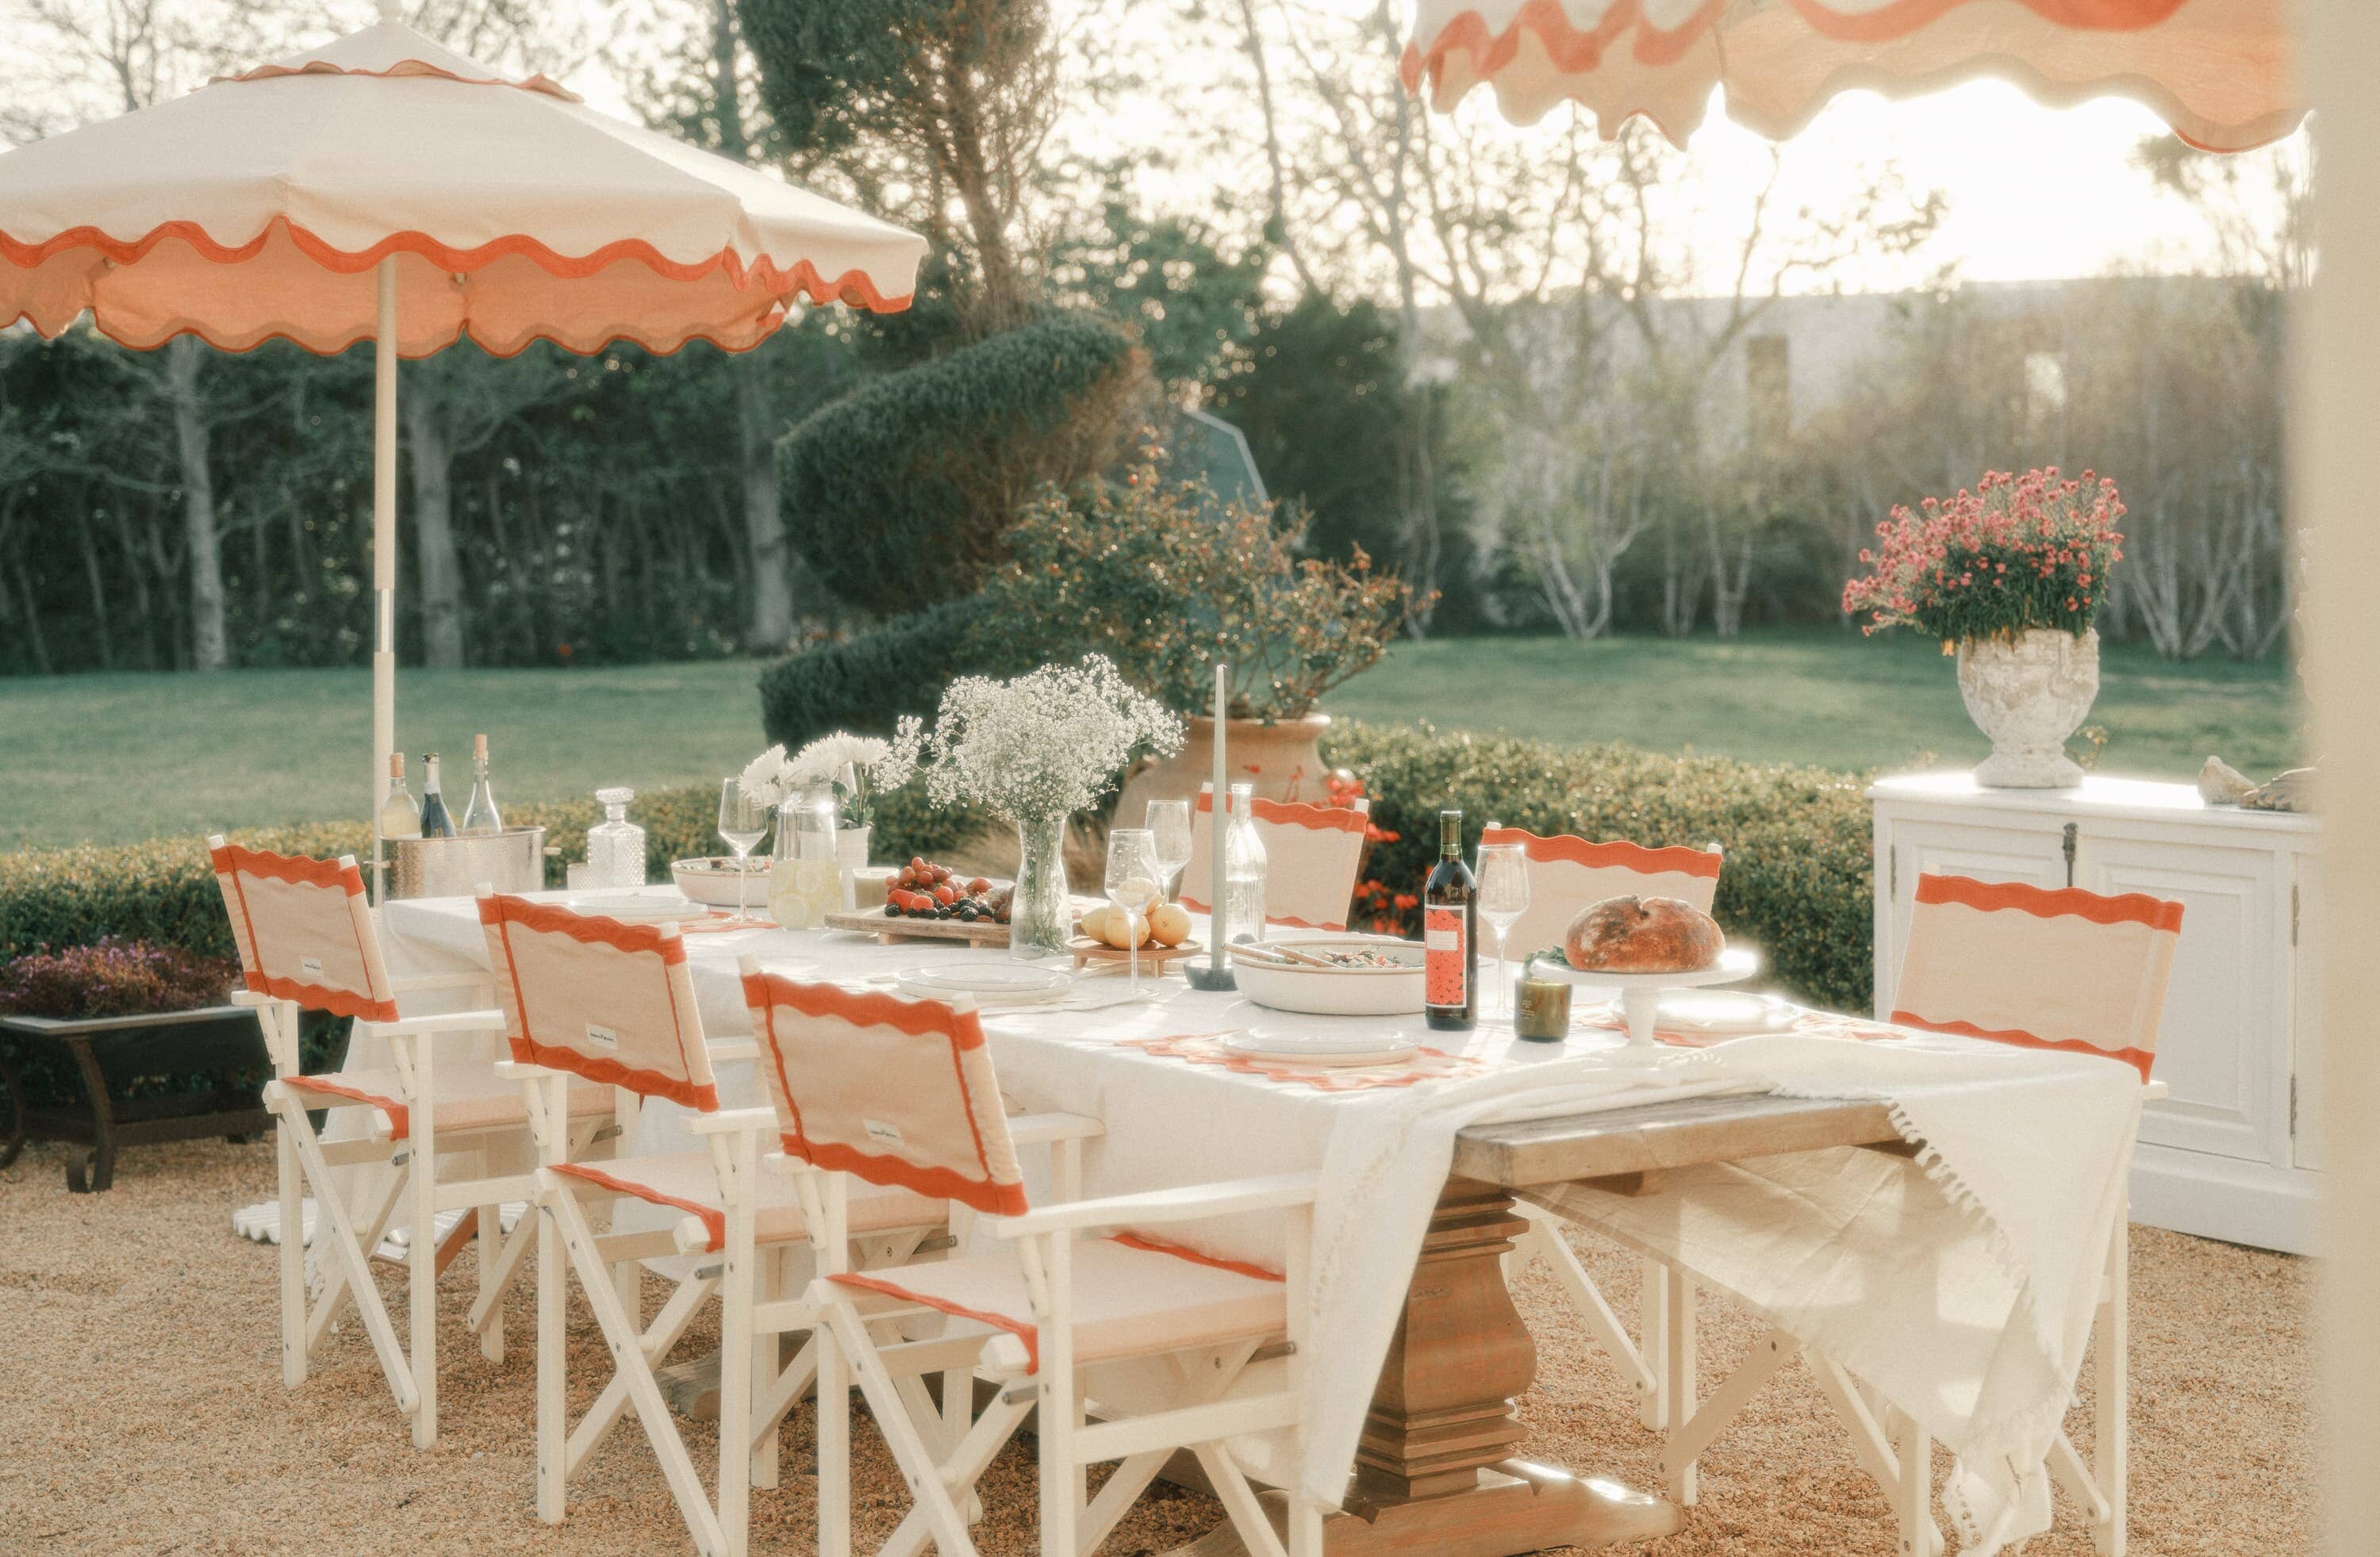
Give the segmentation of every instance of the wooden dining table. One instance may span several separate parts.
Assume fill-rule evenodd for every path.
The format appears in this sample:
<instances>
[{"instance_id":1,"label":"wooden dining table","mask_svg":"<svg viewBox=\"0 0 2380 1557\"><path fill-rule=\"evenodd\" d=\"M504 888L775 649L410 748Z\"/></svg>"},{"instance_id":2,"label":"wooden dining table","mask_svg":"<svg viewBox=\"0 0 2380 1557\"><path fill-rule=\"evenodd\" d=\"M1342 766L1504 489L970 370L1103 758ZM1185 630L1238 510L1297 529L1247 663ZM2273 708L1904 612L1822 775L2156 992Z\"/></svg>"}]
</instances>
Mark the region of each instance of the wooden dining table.
<instances>
[{"instance_id":1,"label":"wooden dining table","mask_svg":"<svg viewBox=\"0 0 2380 1557\"><path fill-rule=\"evenodd\" d=\"M1680 1507L1586 1467L1559 1468L1531 1460L1515 1404L1535 1381L1536 1348L1506 1285L1504 1258L1527 1225L1516 1209L1514 1190L1580 1180L1636 1194L1651 1191L1665 1170L1777 1153L1899 1142L1882 1104L1795 1100L1739 1092L1463 1129L1429 1219L1361 1431L1350 1496L1326 1527L1332 1557L1392 1553L1433 1557L1485 1557L1653 1539L1681 1527ZM1207 1031L1233 1017L1213 997L1152 992L1148 1004L1073 1018L1073 1034L987 1022L1006 1089L1014 1080L1031 1106L1128 1116L1111 1119L1110 1149L1184 1133L1184 1123L1263 1107L1282 1142L1347 1104L1343 1098L1121 1046L1097 1031L1136 1011L1158 1031ZM706 1030L715 1042L748 1032L734 962L740 951L839 976L881 977L905 961L964 959L967 947L876 947L856 936L764 930L754 935L705 935L691 940L692 970ZM391 949L416 972L450 972L485 966L486 948L470 899L426 899L389 904L380 911ZM1162 1079L1163 1113L1131 1114L1123 1092L1099 1090L1135 1073ZM1230 1557L1243 1550L1227 1525L1183 1551L1181 1557ZM1512 1045L1485 1027L1469 1047L1491 1055ZM668 1131L670 1108L650 1108L640 1131ZM722 1071L722 1091L759 1089L731 1066ZM665 1133L634 1143L638 1151L677 1149ZM1243 1171L1281 1171L1295 1164L1242 1162Z\"/></svg>"},{"instance_id":2,"label":"wooden dining table","mask_svg":"<svg viewBox=\"0 0 2380 1557\"><path fill-rule=\"evenodd\" d=\"M1512 1192L1529 1187L1577 1182L1632 1195L1655 1192L1667 1170L1790 1153L1870 1145L1900 1150L1903 1142L1881 1103L1741 1096L1678 1100L1601 1113L1471 1127L1458 1133L1452 1170L1439 1199L1363 1433L1352 1495L1324 1530L1330 1557L1498 1557L1566 1547L1590 1548L1660 1538L1682 1527L1679 1505L1593 1471L1556 1467L1529 1458L1515 1403L1535 1381L1536 1347L1511 1296L1503 1258L1525 1227ZM1168 1557L1245 1557L1245 1547L1228 1525Z\"/></svg>"}]
</instances>

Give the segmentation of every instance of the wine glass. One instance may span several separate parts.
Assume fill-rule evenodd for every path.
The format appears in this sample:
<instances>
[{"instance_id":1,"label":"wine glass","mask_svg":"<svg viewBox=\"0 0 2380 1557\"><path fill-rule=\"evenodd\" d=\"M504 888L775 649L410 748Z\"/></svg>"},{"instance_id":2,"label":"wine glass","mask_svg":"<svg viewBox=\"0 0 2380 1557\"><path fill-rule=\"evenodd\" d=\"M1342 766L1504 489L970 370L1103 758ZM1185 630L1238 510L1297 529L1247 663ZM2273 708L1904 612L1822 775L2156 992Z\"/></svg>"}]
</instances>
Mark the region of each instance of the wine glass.
<instances>
[{"instance_id":1,"label":"wine glass","mask_svg":"<svg viewBox=\"0 0 2380 1557\"><path fill-rule=\"evenodd\" d=\"M1153 832L1147 828L1112 829L1109 838L1105 887L1109 900L1125 918L1131 993L1137 996L1137 938L1130 929L1136 917L1143 922L1160 899L1160 867Z\"/></svg>"},{"instance_id":2,"label":"wine glass","mask_svg":"<svg viewBox=\"0 0 2380 1557\"><path fill-rule=\"evenodd\" d=\"M1478 852L1478 912L1493 927L1497 939L1498 984L1501 993L1498 1004L1509 1006L1510 996L1504 968L1509 929L1528 909L1531 895L1526 854L1520 844L1481 844Z\"/></svg>"},{"instance_id":3,"label":"wine glass","mask_svg":"<svg viewBox=\"0 0 2380 1557\"><path fill-rule=\"evenodd\" d=\"M1156 863L1162 874L1160 878L1169 899L1174 895L1177 879L1192 859L1192 828L1189 803L1186 799L1153 800L1147 804L1145 818L1147 829L1153 836Z\"/></svg>"},{"instance_id":4,"label":"wine glass","mask_svg":"<svg viewBox=\"0 0 2380 1557\"><path fill-rule=\"evenodd\" d=\"M735 852L738 875L737 919L746 917L748 878L747 855L767 833L771 805L757 792L747 789L739 776L723 778L718 819L718 835Z\"/></svg>"}]
</instances>

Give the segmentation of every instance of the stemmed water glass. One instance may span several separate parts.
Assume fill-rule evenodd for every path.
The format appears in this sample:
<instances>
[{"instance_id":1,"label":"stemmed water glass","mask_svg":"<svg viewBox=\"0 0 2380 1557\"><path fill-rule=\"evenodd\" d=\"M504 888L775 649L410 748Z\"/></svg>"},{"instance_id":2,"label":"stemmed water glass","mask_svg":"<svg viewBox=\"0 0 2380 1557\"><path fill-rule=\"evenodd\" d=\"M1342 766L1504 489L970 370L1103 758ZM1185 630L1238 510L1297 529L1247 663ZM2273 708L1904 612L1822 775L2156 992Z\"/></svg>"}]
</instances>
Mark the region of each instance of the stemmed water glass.
<instances>
[{"instance_id":1,"label":"stemmed water glass","mask_svg":"<svg viewBox=\"0 0 2380 1557\"><path fill-rule=\"evenodd\" d=\"M1511 997L1504 966L1510 928L1526 911L1531 900L1526 854L1520 844L1482 844L1478 850L1477 897L1479 915L1493 926L1497 940L1499 1005L1509 1007Z\"/></svg>"},{"instance_id":2,"label":"stemmed water glass","mask_svg":"<svg viewBox=\"0 0 2380 1557\"><path fill-rule=\"evenodd\" d=\"M1174 897L1177 880L1192 858L1192 829L1189 803L1186 799L1151 800L1146 807L1145 823L1154 840L1154 858L1161 873L1160 879L1169 899Z\"/></svg>"},{"instance_id":3,"label":"stemmed water glass","mask_svg":"<svg viewBox=\"0 0 2380 1557\"><path fill-rule=\"evenodd\" d=\"M722 780L717 835L735 851L738 879L737 919L746 917L748 890L747 854L767 834L770 808L765 799L747 790L739 777L728 777Z\"/></svg>"},{"instance_id":4,"label":"stemmed water glass","mask_svg":"<svg viewBox=\"0 0 2380 1557\"><path fill-rule=\"evenodd\" d=\"M1143 923L1160 899L1160 866L1153 832L1147 828L1112 829L1109 838L1105 884L1108 899L1125 918L1131 993L1137 996L1137 935L1132 932L1135 922Z\"/></svg>"}]
</instances>

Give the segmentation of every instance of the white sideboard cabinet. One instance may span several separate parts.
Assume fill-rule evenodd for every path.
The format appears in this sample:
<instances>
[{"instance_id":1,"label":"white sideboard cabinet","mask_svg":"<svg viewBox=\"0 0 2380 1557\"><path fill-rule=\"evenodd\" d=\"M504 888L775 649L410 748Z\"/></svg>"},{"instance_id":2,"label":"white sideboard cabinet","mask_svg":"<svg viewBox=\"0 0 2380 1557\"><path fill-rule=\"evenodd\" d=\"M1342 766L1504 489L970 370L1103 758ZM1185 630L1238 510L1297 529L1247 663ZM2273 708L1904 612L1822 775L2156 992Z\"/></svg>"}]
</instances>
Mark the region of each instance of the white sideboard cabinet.
<instances>
[{"instance_id":1,"label":"white sideboard cabinet","mask_svg":"<svg viewBox=\"0 0 2380 1557\"><path fill-rule=\"evenodd\" d=\"M2090 777L2079 790L1987 791L1961 771L1886 778L1873 786L1876 863L1875 938L1876 1012L1889 1012L1918 876L1929 873L2153 896L2184 904L2183 928L2159 1033L2154 1073L2170 1093L2146 1108L2131 1192L2134 1221L2209 1237L2299 1253L2315 1252L2320 1154L2320 821L2314 817L2206 805L2190 785Z\"/></svg>"}]
</instances>

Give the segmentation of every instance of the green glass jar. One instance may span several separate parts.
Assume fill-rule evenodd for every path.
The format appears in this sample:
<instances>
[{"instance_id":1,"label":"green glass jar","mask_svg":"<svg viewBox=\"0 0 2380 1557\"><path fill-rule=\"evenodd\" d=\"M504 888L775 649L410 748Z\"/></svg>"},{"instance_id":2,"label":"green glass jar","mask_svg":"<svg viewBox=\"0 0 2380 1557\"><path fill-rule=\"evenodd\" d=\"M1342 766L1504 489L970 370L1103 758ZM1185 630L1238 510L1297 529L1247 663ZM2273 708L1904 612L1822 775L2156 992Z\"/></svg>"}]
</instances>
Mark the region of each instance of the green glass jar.
<instances>
[{"instance_id":1,"label":"green glass jar","mask_svg":"<svg viewBox=\"0 0 2380 1557\"><path fill-rule=\"evenodd\" d=\"M1566 1041L1571 1029L1572 984L1547 972L1543 955L1524 962L1516 987L1515 1034L1523 1040L1557 1043Z\"/></svg>"}]
</instances>

